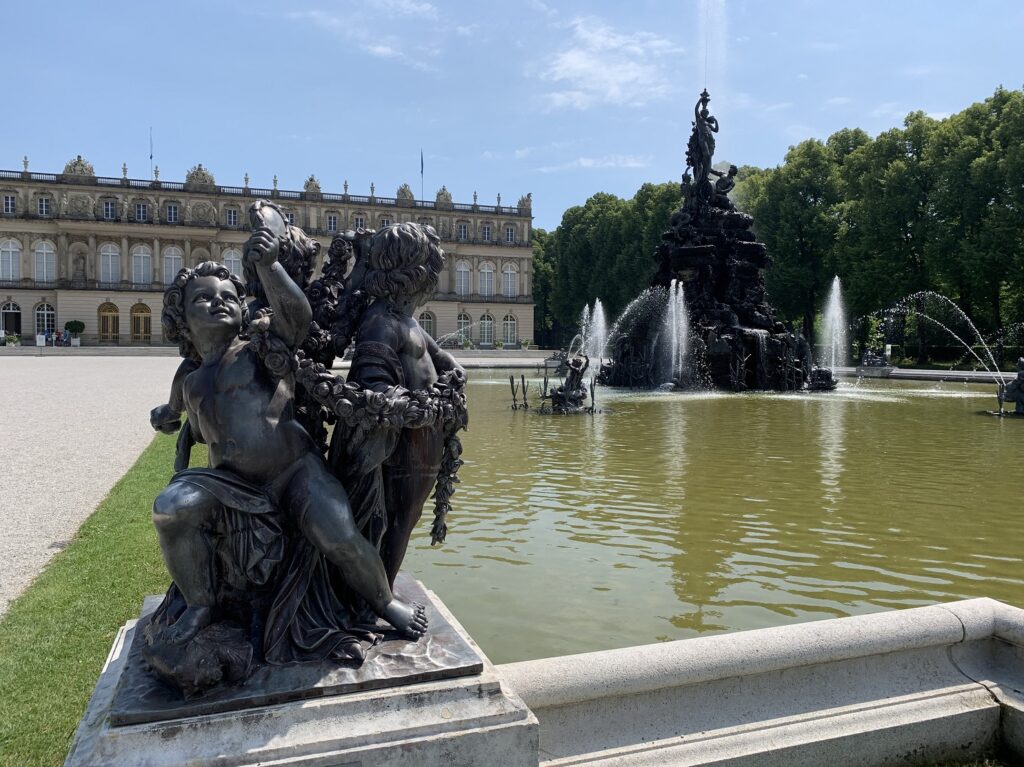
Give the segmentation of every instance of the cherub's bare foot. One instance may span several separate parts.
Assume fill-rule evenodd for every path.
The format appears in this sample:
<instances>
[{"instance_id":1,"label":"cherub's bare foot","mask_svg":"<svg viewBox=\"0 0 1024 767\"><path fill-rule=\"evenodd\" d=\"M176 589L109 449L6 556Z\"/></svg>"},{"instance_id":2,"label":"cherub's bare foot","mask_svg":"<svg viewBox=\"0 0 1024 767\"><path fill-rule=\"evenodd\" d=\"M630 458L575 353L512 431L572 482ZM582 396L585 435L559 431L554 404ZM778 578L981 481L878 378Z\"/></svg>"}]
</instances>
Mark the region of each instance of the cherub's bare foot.
<instances>
[{"instance_id":1,"label":"cherub's bare foot","mask_svg":"<svg viewBox=\"0 0 1024 767\"><path fill-rule=\"evenodd\" d=\"M211 608L206 606L187 607L175 623L165 629L160 636L160 640L173 644L184 644L191 640L201 630L211 623Z\"/></svg>"},{"instance_id":2,"label":"cherub's bare foot","mask_svg":"<svg viewBox=\"0 0 1024 767\"><path fill-rule=\"evenodd\" d=\"M394 598L386 607L381 617L401 633L411 639L419 639L426 631L428 623L424 605L415 604L409 605Z\"/></svg>"}]
</instances>

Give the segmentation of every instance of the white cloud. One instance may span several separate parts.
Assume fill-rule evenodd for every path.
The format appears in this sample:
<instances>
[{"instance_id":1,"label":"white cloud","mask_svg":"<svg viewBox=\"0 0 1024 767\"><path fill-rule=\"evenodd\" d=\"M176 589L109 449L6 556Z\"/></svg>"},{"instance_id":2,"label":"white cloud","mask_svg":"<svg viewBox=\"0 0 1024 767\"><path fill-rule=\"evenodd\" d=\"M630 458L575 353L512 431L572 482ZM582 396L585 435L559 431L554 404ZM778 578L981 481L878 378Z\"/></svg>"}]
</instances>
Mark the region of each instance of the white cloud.
<instances>
[{"instance_id":1,"label":"white cloud","mask_svg":"<svg viewBox=\"0 0 1024 767\"><path fill-rule=\"evenodd\" d=\"M647 32L622 33L595 17L579 17L567 25L573 32L567 47L548 58L540 79L557 85L556 89L544 94L545 102L553 109L570 108L582 110L603 103L634 106L665 97L670 91L669 73L663 70L660 59L681 53L682 49L669 39Z\"/></svg>"},{"instance_id":2,"label":"white cloud","mask_svg":"<svg viewBox=\"0 0 1024 767\"><path fill-rule=\"evenodd\" d=\"M370 4L379 10L391 14L433 19L438 18L438 11L431 3L418 0L369 0Z\"/></svg>"},{"instance_id":3,"label":"white cloud","mask_svg":"<svg viewBox=\"0 0 1024 767\"><path fill-rule=\"evenodd\" d=\"M837 97L832 97L826 100L825 103L828 106L841 106L851 103L851 97L841 96L835 96Z\"/></svg>"},{"instance_id":4,"label":"white cloud","mask_svg":"<svg viewBox=\"0 0 1024 767\"><path fill-rule=\"evenodd\" d=\"M519 160L527 157L534 152L534 147L523 147L525 148L514 149L514 155L515 159Z\"/></svg>"},{"instance_id":5,"label":"white cloud","mask_svg":"<svg viewBox=\"0 0 1024 767\"><path fill-rule=\"evenodd\" d=\"M805 80L809 79L809 76L805 73L800 73L796 76L798 80Z\"/></svg>"},{"instance_id":6,"label":"white cloud","mask_svg":"<svg viewBox=\"0 0 1024 767\"><path fill-rule=\"evenodd\" d=\"M550 173L578 169L632 168L641 168L650 166L652 161L651 156L623 155L607 155L600 157L579 157L571 161L557 165L540 167L538 171L542 173Z\"/></svg>"},{"instance_id":7,"label":"white cloud","mask_svg":"<svg viewBox=\"0 0 1024 767\"><path fill-rule=\"evenodd\" d=\"M557 15L557 11L540 0L529 0L529 5L536 10L550 17Z\"/></svg>"},{"instance_id":8,"label":"white cloud","mask_svg":"<svg viewBox=\"0 0 1024 767\"><path fill-rule=\"evenodd\" d=\"M845 43L834 41L813 41L807 44L807 46L810 50L826 52L833 52L843 50L848 47Z\"/></svg>"},{"instance_id":9,"label":"white cloud","mask_svg":"<svg viewBox=\"0 0 1024 767\"><path fill-rule=\"evenodd\" d=\"M883 118L897 121L901 121L909 111L898 102L885 102L875 107L870 113L871 117Z\"/></svg>"},{"instance_id":10,"label":"white cloud","mask_svg":"<svg viewBox=\"0 0 1024 767\"><path fill-rule=\"evenodd\" d=\"M943 120L951 116L951 112L947 111L931 111L926 113L928 117L937 120Z\"/></svg>"}]
</instances>

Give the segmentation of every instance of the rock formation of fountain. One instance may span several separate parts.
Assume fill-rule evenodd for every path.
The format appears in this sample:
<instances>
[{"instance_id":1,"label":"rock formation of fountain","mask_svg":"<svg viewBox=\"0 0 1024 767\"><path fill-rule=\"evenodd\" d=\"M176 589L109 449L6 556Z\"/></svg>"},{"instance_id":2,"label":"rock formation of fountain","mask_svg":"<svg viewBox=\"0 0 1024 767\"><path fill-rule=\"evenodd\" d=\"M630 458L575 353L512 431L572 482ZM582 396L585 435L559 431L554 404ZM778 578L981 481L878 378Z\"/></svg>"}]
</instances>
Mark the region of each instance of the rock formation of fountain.
<instances>
[{"instance_id":1,"label":"rock formation of fountain","mask_svg":"<svg viewBox=\"0 0 1024 767\"><path fill-rule=\"evenodd\" d=\"M688 310L691 382L699 380L717 388L739 391L750 389L792 390L802 388L811 371L810 345L801 337L786 330L766 300L763 270L771 265L765 244L757 242L751 229L753 218L736 210L728 195L735 183L736 166L723 173L711 167L719 121L708 112L709 95L705 89L695 106L693 128L686 154L687 168L682 181L683 204L672 216L656 252L658 270L640 305L645 308L659 292L662 312L645 320L637 307L629 306L611 336L613 362L601 378L613 386L651 387L660 384L656 350L674 301L666 300L670 292L679 295Z\"/></svg>"},{"instance_id":2,"label":"rock formation of fountain","mask_svg":"<svg viewBox=\"0 0 1024 767\"><path fill-rule=\"evenodd\" d=\"M819 344L822 348L819 357L818 365L822 368L826 368L834 372L836 368L847 364L848 347L847 332L848 324L842 300L841 283L840 278L836 275L832 282L826 305L823 313L822 334Z\"/></svg>"}]
</instances>

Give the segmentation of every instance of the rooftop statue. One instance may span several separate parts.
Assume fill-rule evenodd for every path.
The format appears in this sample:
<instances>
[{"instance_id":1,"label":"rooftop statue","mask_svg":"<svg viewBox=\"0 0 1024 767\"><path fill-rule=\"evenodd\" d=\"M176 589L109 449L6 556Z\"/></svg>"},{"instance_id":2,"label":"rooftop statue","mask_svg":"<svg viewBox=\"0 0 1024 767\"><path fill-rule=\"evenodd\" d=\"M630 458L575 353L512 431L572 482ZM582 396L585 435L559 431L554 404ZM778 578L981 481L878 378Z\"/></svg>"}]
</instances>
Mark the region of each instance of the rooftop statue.
<instances>
[{"instance_id":1,"label":"rooftop statue","mask_svg":"<svg viewBox=\"0 0 1024 767\"><path fill-rule=\"evenodd\" d=\"M153 515L172 585L145 630L144 656L155 673L189 698L224 683L245 680L256 667L326 660L358 665L387 631L416 640L428 630L424 607L395 597L393 588L410 536L430 490L437 484L433 539L441 542L461 448L455 433L465 425L464 372L413 320L415 308L432 293L445 259L432 228L406 223L377 232L339 234L320 279L310 284L320 245L286 222L278 206L260 200L249 209L253 232L244 249L245 282L212 261L180 272L165 294L163 320L167 337L178 342L183 357L167 403L152 411L153 427L170 434L180 428L175 476L154 502ZM329 373L328 363L355 338L356 352L349 381ZM209 446L209 467L189 468L190 449L196 441ZM336 426L328 450L326 425Z\"/></svg>"},{"instance_id":2,"label":"rooftop statue","mask_svg":"<svg viewBox=\"0 0 1024 767\"><path fill-rule=\"evenodd\" d=\"M64 175L83 176L95 176L94 166L80 155L75 158L66 163L63 173Z\"/></svg>"}]
</instances>

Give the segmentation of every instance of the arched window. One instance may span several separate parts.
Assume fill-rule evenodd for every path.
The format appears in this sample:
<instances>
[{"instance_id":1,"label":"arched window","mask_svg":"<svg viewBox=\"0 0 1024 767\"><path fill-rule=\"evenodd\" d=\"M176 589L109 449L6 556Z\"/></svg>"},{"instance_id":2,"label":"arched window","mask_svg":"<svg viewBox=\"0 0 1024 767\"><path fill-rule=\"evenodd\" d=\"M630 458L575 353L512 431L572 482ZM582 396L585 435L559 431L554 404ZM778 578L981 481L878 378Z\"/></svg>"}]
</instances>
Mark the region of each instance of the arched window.
<instances>
[{"instance_id":1,"label":"arched window","mask_svg":"<svg viewBox=\"0 0 1024 767\"><path fill-rule=\"evenodd\" d=\"M231 274L239 277L243 277L243 269L241 253L238 249L229 248L222 252L222 262Z\"/></svg>"},{"instance_id":2,"label":"arched window","mask_svg":"<svg viewBox=\"0 0 1024 767\"><path fill-rule=\"evenodd\" d=\"M517 297L519 293L518 278L518 271L513 264L507 264L503 267L502 292L505 297L512 298Z\"/></svg>"},{"instance_id":3,"label":"arched window","mask_svg":"<svg viewBox=\"0 0 1024 767\"><path fill-rule=\"evenodd\" d=\"M494 295L494 266L489 263L485 263L480 266L480 279L479 292L482 297L490 297Z\"/></svg>"},{"instance_id":4,"label":"arched window","mask_svg":"<svg viewBox=\"0 0 1024 767\"><path fill-rule=\"evenodd\" d=\"M170 246L163 249L163 279L165 285L170 285L179 272L184 266L183 251L179 248L175 246Z\"/></svg>"},{"instance_id":5,"label":"arched window","mask_svg":"<svg viewBox=\"0 0 1024 767\"><path fill-rule=\"evenodd\" d=\"M119 315L118 308L113 303L104 303L98 308L99 328L99 341L116 342L119 338Z\"/></svg>"},{"instance_id":6,"label":"arched window","mask_svg":"<svg viewBox=\"0 0 1024 767\"><path fill-rule=\"evenodd\" d=\"M40 303L35 310L35 331L37 335L55 332L56 326L56 313L54 307L47 303Z\"/></svg>"},{"instance_id":7,"label":"arched window","mask_svg":"<svg viewBox=\"0 0 1024 767\"><path fill-rule=\"evenodd\" d=\"M471 270L469 264L465 261L459 261L456 265L456 294L462 296L466 296L470 294L470 280Z\"/></svg>"},{"instance_id":8,"label":"arched window","mask_svg":"<svg viewBox=\"0 0 1024 767\"><path fill-rule=\"evenodd\" d=\"M15 239L8 239L0 242L0 280L7 281L15 281L21 279L21 246Z\"/></svg>"},{"instance_id":9,"label":"arched window","mask_svg":"<svg viewBox=\"0 0 1024 767\"><path fill-rule=\"evenodd\" d=\"M34 279L39 282L49 283L56 282L56 254L53 246L50 242L42 241L36 245L34 253Z\"/></svg>"},{"instance_id":10,"label":"arched window","mask_svg":"<svg viewBox=\"0 0 1024 767\"><path fill-rule=\"evenodd\" d=\"M131 338L132 342L145 342L147 343L151 341L151 310L147 305L139 303L133 306L130 311L131 331Z\"/></svg>"},{"instance_id":11,"label":"arched window","mask_svg":"<svg viewBox=\"0 0 1024 767\"><path fill-rule=\"evenodd\" d=\"M131 249L132 263L132 283L138 285L149 285L153 280L152 249L145 245L136 245Z\"/></svg>"},{"instance_id":12,"label":"arched window","mask_svg":"<svg viewBox=\"0 0 1024 767\"><path fill-rule=\"evenodd\" d=\"M469 339L470 335L471 320L468 314L462 312L458 314L457 321L457 331L459 339L463 341Z\"/></svg>"},{"instance_id":13,"label":"arched window","mask_svg":"<svg viewBox=\"0 0 1024 767\"><path fill-rule=\"evenodd\" d=\"M434 318L432 314L428 312L423 312L418 316L418 321L423 331L432 337L435 337L434 328Z\"/></svg>"},{"instance_id":14,"label":"arched window","mask_svg":"<svg viewBox=\"0 0 1024 767\"><path fill-rule=\"evenodd\" d=\"M502 334L502 339L504 344L513 344L518 343L517 320L512 314L506 314L503 319Z\"/></svg>"},{"instance_id":15,"label":"arched window","mask_svg":"<svg viewBox=\"0 0 1024 767\"><path fill-rule=\"evenodd\" d=\"M100 248L100 283L116 283L120 282L120 250L117 245L110 243L105 243Z\"/></svg>"},{"instance_id":16,"label":"arched window","mask_svg":"<svg viewBox=\"0 0 1024 767\"><path fill-rule=\"evenodd\" d=\"M483 345L492 345L494 342L494 320L492 315L485 313L480 320L480 343Z\"/></svg>"},{"instance_id":17,"label":"arched window","mask_svg":"<svg viewBox=\"0 0 1024 767\"><path fill-rule=\"evenodd\" d=\"M0 306L0 335L12 334L19 335L21 334L22 327L21 323L22 317L20 305L12 301L9 301Z\"/></svg>"}]
</instances>

